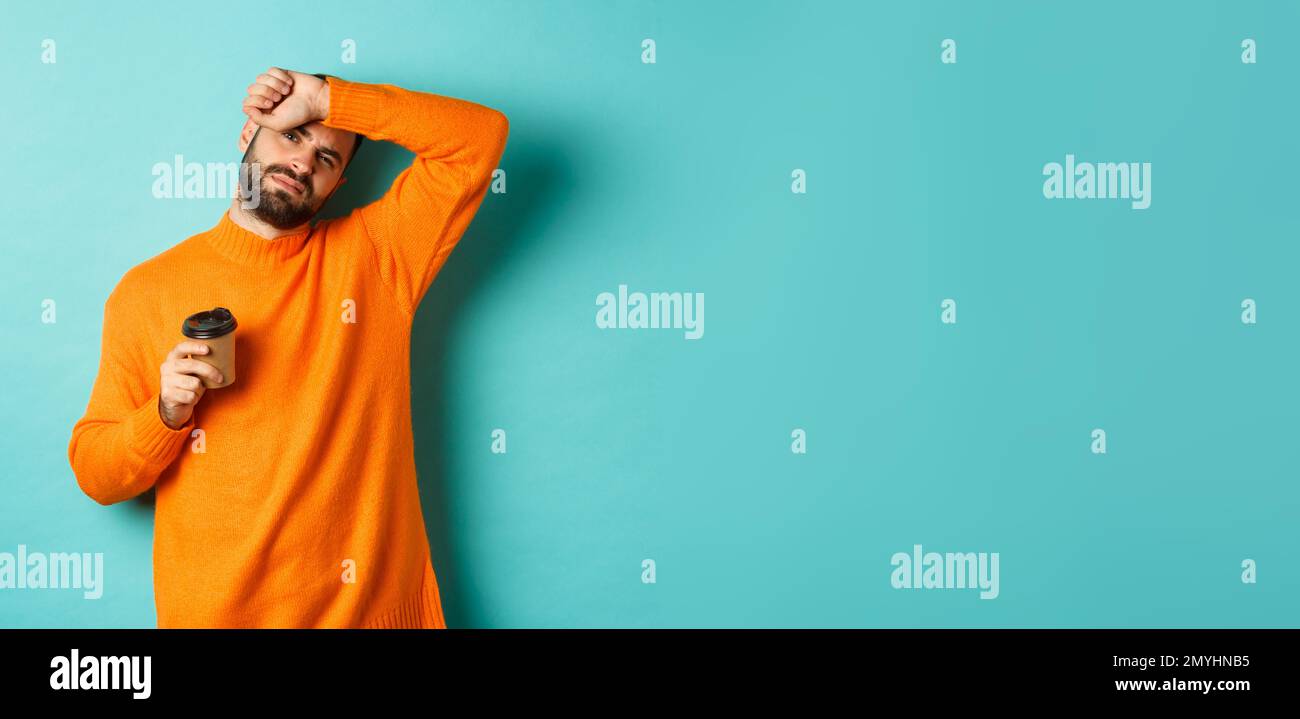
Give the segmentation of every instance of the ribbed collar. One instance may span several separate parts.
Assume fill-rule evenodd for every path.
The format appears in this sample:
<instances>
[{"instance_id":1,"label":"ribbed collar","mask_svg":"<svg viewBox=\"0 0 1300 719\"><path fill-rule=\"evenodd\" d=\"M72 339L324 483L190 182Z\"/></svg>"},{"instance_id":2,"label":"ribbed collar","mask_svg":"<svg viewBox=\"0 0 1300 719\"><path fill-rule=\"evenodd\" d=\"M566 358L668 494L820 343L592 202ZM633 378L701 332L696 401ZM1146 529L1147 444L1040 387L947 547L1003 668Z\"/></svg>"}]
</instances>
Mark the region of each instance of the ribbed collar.
<instances>
[{"instance_id":1,"label":"ribbed collar","mask_svg":"<svg viewBox=\"0 0 1300 719\"><path fill-rule=\"evenodd\" d=\"M222 255L238 263L263 269L276 267L299 253L305 247L314 227L297 232L279 236L273 239L267 239L236 224L230 217L230 207L222 213L218 224L205 233L205 238Z\"/></svg>"}]
</instances>

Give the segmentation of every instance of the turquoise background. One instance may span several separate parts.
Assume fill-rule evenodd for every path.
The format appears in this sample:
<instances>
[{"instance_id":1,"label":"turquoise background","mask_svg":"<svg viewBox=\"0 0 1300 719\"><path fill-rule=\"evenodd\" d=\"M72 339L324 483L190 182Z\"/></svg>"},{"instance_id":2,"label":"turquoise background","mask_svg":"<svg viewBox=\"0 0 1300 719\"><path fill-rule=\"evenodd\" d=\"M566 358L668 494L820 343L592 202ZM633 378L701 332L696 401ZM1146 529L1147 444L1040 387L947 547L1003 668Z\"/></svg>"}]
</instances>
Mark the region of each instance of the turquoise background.
<instances>
[{"instance_id":1,"label":"turquoise background","mask_svg":"<svg viewBox=\"0 0 1300 719\"><path fill-rule=\"evenodd\" d=\"M80 492L65 456L72 426L84 412L97 367L104 299L126 269L215 224L228 199L154 199L152 165L173 160L234 162L244 88L269 64L463 97L502 110L510 119L507 194L491 195L419 309L413 336L414 425L424 510L448 622L460 627L1300 627L1297 261L1297 7L1282 3L472 2L197 4L10 3L0 26L3 268L0 278L0 551L105 552L105 596L90 602L77 590L0 590L0 627L153 627L152 507L145 498L103 508ZM1080 160L1153 162L1151 208L1136 212L1123 200L1044 200L1042 167L1070 153ZM705 293L705 337L688 342L679 330L599 331L594 297L623 283L633 290ZM1000 552L1000 594L891 589L889 556L917 543L932 551ZM367 143L327 216L380 195L411 155L386 143ZM940 301L958 300L958 324L940 324ZM958 64L940 64L942 39L958 41ZM790 453L793 428L808 430L808 454ZM508 430L508 454L489 452L495 427ZM790 193L792 169L808 171L807 195ZM1244 297L1258 302L1258 325L1239 321ZM42 298L58 301L57 324L40 323ZM1241 40L1258 41L1258 64L1241 63ZM1258 584L1239 581L1244 557L1258 562ZM339 62L343 38L357 40L357 64ZM57 40L57 65L39 62L45 37ZM1107 430L1107 455L1089 452L1095 427ZM641 559L657 561L657 583L641 583ZM645 37L657 40L657 64L640 63Z\"/></svg>"}]
</instances>

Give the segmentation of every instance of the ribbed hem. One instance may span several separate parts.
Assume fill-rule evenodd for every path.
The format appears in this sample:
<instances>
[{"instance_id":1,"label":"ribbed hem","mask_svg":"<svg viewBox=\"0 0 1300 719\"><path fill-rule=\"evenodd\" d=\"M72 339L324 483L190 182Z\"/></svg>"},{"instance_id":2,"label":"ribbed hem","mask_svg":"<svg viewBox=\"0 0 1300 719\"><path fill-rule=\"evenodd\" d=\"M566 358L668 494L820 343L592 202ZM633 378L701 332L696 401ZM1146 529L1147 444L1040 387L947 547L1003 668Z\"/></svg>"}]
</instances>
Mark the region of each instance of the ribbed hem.
<instances>
[{"instance_id":1,"label":"ribbed hem","mask_svg":"<svg viewBox=\"0 0 1300 719\"><path fill-rule=\"evenodd\" d=\"M321 122L327 126L362 134L373 139L389 139L378 133L378 125L385 103L392 101L383 85L348 81L332 76L327 76L330 92L328 116Z\"/></svg>"},{"instance_id":2,"label":"ribbed hem","mask_svg":"<svg viewBox=\"0 0 1300 719\"><path fill-rule=\"evenodd\" d=\"M241 264L267 269L277 266L300 252L306 245L312 228L270 239L263 237L236 224L230 217L231 207L222 213L219 223L205 233L206 240L225 257Z\"/></svg>"},{"instance_id":3,"label":"ribbed hem","mask_svg":"<svg viewBox=\"0 0 1300 719\"><path fill-rule=\"evenodd\" d=\"M159 410L160 393L156 392L144 405L133 412L128 418L131 449L154 466L169 464L175 457L177 452L195 426L195 422L193 413L184 425L174 431L163 423Z\"/></svg>"},{"instance_id":4,"label":"ribbed hem","mask_svg":"<svg viewBox=\"0 0 1300 719\"><path fill-rule=\"evenodd\" d=\"M396 607L365 624L362 628L371 629L447 629L442 611L436 578L429 560L426 558L421 584L415 594Z\"/></svg>"}]
</instances>

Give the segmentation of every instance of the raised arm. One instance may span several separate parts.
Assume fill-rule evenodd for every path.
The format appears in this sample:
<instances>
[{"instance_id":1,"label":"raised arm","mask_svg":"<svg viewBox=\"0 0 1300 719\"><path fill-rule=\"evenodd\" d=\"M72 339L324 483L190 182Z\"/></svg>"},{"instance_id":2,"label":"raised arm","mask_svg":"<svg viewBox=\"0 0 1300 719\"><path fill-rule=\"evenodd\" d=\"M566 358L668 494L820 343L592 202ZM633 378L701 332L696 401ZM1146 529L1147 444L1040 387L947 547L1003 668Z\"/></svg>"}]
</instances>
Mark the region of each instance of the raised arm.
<instances>
[{"instance_id":1,"label":"raised arm","mask_svg":"<svg viewBox=\"0 0 1300 719\"><path fill-rule=\"evenodd\" d=\"M399 174L382 198L355 211L373 248L381 277L397 295L398 302L412 317L426 291L470 223L485 196L505 148L509 127L506 115L494 109L458 98L404 89L393 85L349 82L330 75L322 91L323 123L328 126L359 133L371 139L392 141L416 154L413 163Z\"/></svg>"},{"instance_id":2,"label":"raised arm","mask_svg":"<svg viewBox=\"0 0 1300 719\"><path fill-rule=\"evenodd\" d=\"M481 204L505 148L509 122L502 112L473 102L442 95L413 91L389 84L370 84L318 76L272 67L251 85L243 109L253 122L277 131L319 121L326 126L396 143L416 154L412 165L400 173L381 199L354 211L346 221L360 223L382 277L409 318Z\"/></svg>"}]
</instances>

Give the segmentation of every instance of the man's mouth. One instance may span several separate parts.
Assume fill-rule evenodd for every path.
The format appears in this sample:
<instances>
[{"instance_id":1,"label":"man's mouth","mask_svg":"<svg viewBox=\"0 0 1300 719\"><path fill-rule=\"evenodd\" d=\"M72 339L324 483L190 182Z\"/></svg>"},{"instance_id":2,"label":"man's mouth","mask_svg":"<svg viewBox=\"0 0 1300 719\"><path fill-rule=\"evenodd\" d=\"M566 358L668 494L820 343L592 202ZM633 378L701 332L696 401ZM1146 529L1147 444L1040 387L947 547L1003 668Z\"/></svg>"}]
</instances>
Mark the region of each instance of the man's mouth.
<instances>
[{"instance_id":1,"label":"man's mouth","mask_svg":"<svg viewBox=\"0 0 1300 719\"><path fill-rule=\"evenodd\" d=\"M303 194L305 188L302 184L291 178L281 173L272 173L269 178L288 190L297 194Z\"/></svg>"}]
</instances>

